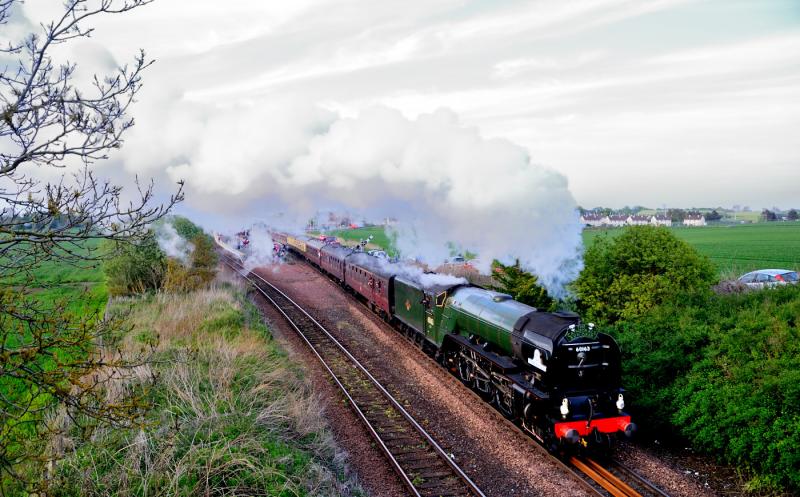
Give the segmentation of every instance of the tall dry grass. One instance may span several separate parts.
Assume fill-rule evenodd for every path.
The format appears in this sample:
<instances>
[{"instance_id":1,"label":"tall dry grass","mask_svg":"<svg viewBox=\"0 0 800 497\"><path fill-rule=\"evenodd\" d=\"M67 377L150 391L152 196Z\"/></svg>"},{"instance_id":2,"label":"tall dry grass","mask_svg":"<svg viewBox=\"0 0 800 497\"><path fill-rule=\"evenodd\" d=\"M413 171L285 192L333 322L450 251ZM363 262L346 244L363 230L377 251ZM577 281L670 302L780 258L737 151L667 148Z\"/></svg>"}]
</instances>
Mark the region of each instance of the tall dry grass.
<instances>
[{"instance_id":1,"label":"tall dry grass","mask_svg":"<svg viewBox=\"0 0 800 497\"><path fill-rule=\"evenodd\" d=\"M57 467L53 495L180 496L184 495L323 496L363 494L355 481L348 476L344 458L337 449L318 408L318 402L301 372L271 340L267 327L238 282L224 281L224 276L209 289L186 294L160 294L143 299L116 300L113 312L126 312L134 330L123 338L124 350L137 351L145 346L153 351L153 360L141 375L141 385L154 382L149 394L153 404L146 430L102 430L95 433L91 444L70 448L71 452Z\"/></svg>"}]
</instances>

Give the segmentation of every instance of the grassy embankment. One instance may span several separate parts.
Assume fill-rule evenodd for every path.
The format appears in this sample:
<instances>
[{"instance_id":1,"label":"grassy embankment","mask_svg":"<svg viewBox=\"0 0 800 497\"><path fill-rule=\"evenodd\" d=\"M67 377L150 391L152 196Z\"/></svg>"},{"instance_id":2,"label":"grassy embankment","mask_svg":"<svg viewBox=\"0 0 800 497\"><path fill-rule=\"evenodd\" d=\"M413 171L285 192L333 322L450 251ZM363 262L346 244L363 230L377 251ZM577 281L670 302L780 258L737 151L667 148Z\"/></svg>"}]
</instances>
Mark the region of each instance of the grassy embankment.
<instances>
[{"instance_id":1,"label":"grassy embankment","mask_svg":"<svg viewBox=\"0 0 800 497\"><path fill-rule=\"evenodd\" d=\"M800 222L767 222L744 225L695 227L672 227L673 232L709 258L716 266L721 276L725 278L732 278L751 270L767 268L777 268L800 269ZM382 226L348 230L337 230L329 233L344 240L360 240L372 235L374 244L389 251L393 250L390 239L384 232ZM609 236L614 237L622 233L625 229L612 228L608 229L589 229L583 231L584 245L589 246L598 236Z\"/></svg>"},{"instance_id":2,"label":"grassy embankment","mask_svg":"<svg viewBox=\"0 0 800 497\"><path fill-rule=\"evenodd\" d=\"M138 369L135 377L114 389L117 393L147 387L152 406L145 429L103 429L95 433L91 443L76 446L59 465L54 490L56 495L268 495L272 496L357 495L362 492L346 477L342 461L325 426L312 392L298 367L290 362L271 337L257 310L246 298L243 289L235 282L222 282L209 289L185 294L160 294L116 301L110 312L126 312L134 330L122 339L123 351L153 348L153 362Z\"/></svg>"},{"instance_id":3,"label":"grassy embankment","mask_svg":"<svg viewBox=\"0 0 800 497\"><path fill-rule=\"evenodd\" d=\"M152 407L145 430L104 429L95 433L90 444L81 444L79 437L59 439L52 443L65 449L66 458L58 466L52 489L54 495L165 495L234 494L289 496L312 495L359 495L360 489L344 476L345 471L309 389L300 372L277 347L253 306L245 299L243 289L230 282L216 285L214 289L179 295L159 294L115 303L111 312L127 312L134 331L122 339L126 350L154 347L153 363L136 371L139 382L115 385L108 393L113 396L148 385ZM14 288L29 287L31 297L46 307L65 301L67 313L102 315L109 293L100 265L81 268L53 261L36 268L31 274L0 278L0 285ZM13 480L2 480L4 495L27 495ZM3 346L12 347L22 338L9 335ZM0 380L0 392L9 399L12 393ZM37 436L31 427L30 436Z\"/></svg>"}]
</instances>

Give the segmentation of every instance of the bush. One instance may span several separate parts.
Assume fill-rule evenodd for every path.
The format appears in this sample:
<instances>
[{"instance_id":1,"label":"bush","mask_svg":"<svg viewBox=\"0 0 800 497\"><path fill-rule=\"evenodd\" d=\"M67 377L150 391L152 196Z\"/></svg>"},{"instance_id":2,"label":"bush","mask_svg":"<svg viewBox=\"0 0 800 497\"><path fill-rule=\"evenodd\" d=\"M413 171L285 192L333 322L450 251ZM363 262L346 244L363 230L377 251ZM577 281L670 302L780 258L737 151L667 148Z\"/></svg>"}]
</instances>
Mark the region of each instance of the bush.
<instances>
[{"instance_id":1,"label":"bush","mask_svg":"<svg viewBox=\"0 0 800 497\"><path fill-rule=\"evenodd\" d=\"M757 474L757 486L780 486L800 489L800 450L800 300L800 287L787 287L773 290L726 295L688 295L657 307L642 317L616 323L612 330L623 349L624 382L636 409L635 414L644 430L667 438L670 431L680 433L697 448L741 467L747 467Z\"/></svg>"},{"instance_id":2,"label":"bush","mask_svg":"<svg viewBox=\"0 0 800 497\"><path fill-rule=\"evenodd\" d=\"M661 303L676 299L679 295L698 292L705 293L716 280L715 269L706 257L701 255L685 242L679 239L668 229L661 227L638 226L627 228L624 233L614 239L606 237L597 239L585 252L585 267L575 284L580 306L588 318L598 321L612 322L639 316Z\"/></svg>"},{"instance_id":3,"label":"bush","mask_svg":"<svg viewBox=\"0 0 800 497\"><path fill-rule=\"evenodd\" d=\"M108 290L111 295L127 295L137 293L143 293L150 290L156 290L160 288L167 268L166 258L159 247L152 229L139 244L128 244L112 242L105 243L103 249L118 254L104 262L103 269L107 280Z\"/></svg>"},{"instance_id":4,"label":"bush","mask_svg":"<svg viewBox=\"0 0 800 497\"><path fill-rule=\"evenodd\" d=\"M201 234L190 241L193 248L188 266L173 257L167 260L166 272L162 288L165 292L184 292L193 291L208 286L215 276L218 257L213 247L213 243L207 235Z\"/></svg>"}]
</instances>

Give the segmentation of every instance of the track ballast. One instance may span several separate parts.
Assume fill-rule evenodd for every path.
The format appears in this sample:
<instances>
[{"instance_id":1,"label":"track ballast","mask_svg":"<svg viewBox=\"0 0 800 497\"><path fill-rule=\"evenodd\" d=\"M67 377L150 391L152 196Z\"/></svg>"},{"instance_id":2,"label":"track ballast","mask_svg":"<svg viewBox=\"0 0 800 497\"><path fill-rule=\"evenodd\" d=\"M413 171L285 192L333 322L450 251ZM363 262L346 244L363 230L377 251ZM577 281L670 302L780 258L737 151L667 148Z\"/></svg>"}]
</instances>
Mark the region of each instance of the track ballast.
<instances>
[{"instance_id":1,"label":"track ballast","mask_svg":"<svg viewBox=\"0 0 800 497\"><path fill-rule=\"evenodd\" d=\"M356 413L373 437L412 495L420 497L485 497L483 493L453 461L436 442L400 404L326 329L290 298L274 286L256 274L243 271L239 263L226 258L225 263L244 278L276 308L311 349L350 403Z\"/></svg>"}]
</instances>

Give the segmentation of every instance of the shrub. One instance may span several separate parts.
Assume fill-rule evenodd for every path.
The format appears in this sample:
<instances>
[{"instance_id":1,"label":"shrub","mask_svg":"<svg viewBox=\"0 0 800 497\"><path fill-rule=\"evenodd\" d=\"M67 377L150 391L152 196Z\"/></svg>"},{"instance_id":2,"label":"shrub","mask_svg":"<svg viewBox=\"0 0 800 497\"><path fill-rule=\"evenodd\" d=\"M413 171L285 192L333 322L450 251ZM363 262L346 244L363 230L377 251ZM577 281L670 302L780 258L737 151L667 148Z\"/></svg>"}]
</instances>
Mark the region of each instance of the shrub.
<instances>
[{"instance_id":1,"label":"shrub","mask_svg":"<svg viewBox=\"0 0 800 497\"><path fill-rule=\"evenodd\" d=\"M627 228L624 233L613 239L605 237L597 239L585 252L585 267L575 284L580 305L589 319L608 322L640 316L659 304L675 299L682 294L698 292L708 292L711 285L716 281L715 270L707 258L701 255L685 242L679 239L668 229L661 227L638 226Z\"/></svg>"},{"instance_id":2,"label":"shrub","mask_svg":"<svg viewBox=\"0 0 800 497\"><path fill-rule=\"evenodd\" d=\"M191 242L193 248L188 266L174 258L169 258L166 267L166 272L163 282L162 289L167 292L184 292L193 291L208 286L213 280L216 274L216 268L218 257L208 236L203 233L194 238Z\"/></svg>"},{"instance_id":3,"label":"shrub","mask_svg":"<svg viewBox=\"0 0 800 497\"><path fill-rule=\"evenodd\" d=\"M103 267L107 282L110 295L126 295L145 292L149 290L155 290L160 288L167 268L166 258L158 245L153 232L149 231L142 241L136 244L130 244L110 242L104 244L104 250L118 254L104 262Z\"/></svg>"},{"instance_id":4,"label":"shrub","mask_svg":"<svg viewBox=\"0 0 800 497\"><path fill-rule=\"evenodd\" d=\"M800 474L795 470L800 464L800 331L800 287L787 287L773 290L726 295L706 294L683 295L680 299L660 305L641 317L616 323L612 330L623 349L624 382L636 409L635 413L643 429L667 438L670 431L680 433L697 448L741 467L749 468L757 474L753 486L783 486L800 490Z\"/></svg>"}]
</instances>

